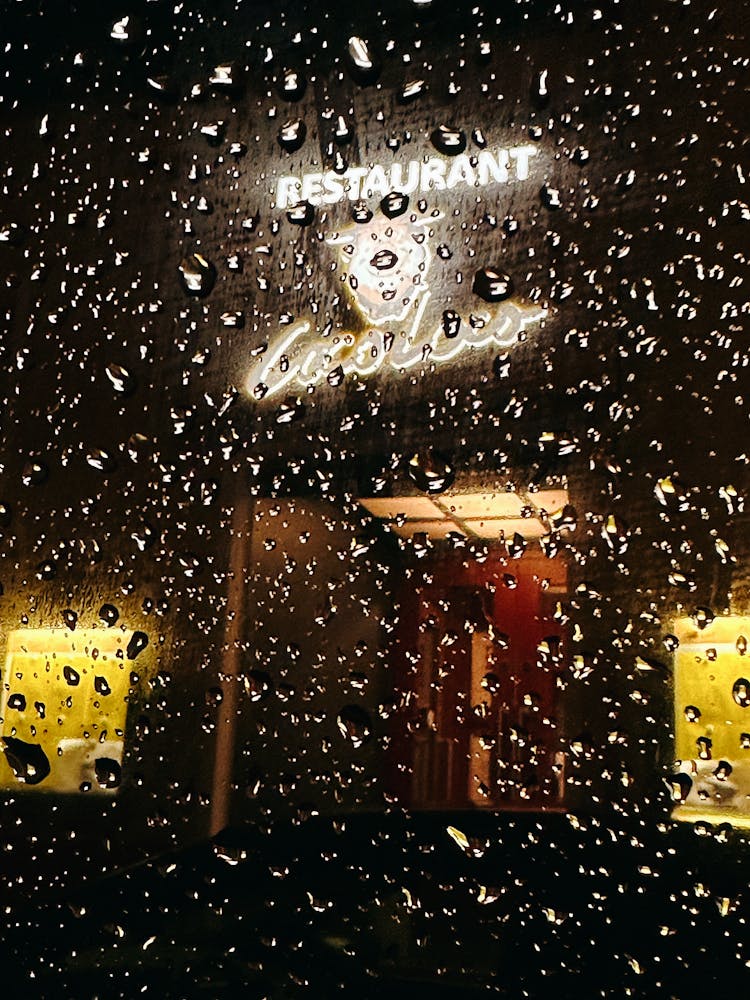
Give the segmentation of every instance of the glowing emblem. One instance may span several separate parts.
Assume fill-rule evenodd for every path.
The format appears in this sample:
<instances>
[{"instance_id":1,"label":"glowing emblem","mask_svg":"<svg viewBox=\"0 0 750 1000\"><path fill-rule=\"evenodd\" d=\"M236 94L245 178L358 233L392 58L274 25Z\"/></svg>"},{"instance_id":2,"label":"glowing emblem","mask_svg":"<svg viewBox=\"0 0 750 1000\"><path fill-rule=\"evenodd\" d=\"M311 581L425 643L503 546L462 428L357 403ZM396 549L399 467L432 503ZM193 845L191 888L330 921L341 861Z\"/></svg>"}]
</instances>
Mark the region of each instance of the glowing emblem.
<instances>
[{"instance_id":1,"label":"glowing emblem","mask_svg":"<svg viewBox=\"0 0 750 1000\"><path fill-rule=\"evenodd\" d=\"M421 363L443 363L472 348L494 347L507 348L516 343L525 328L545 317L546 310L509 300L487 305L465 317L451 310L437 324L424 320L431 294L427 279L432 257L428 241L428 227L441 216L437 213L421 219L409 214L395 219L379 217L327 238L328 244L337 248L349 293L367 328L362 332L334 332L330 326L321 331L309 319L294 324L255 363L247 381L247 390L259 400L294 384L305 388L326 381L335 386L347 375L368 376L387 366L400 372Z\"/></svg>"}]
</instances>

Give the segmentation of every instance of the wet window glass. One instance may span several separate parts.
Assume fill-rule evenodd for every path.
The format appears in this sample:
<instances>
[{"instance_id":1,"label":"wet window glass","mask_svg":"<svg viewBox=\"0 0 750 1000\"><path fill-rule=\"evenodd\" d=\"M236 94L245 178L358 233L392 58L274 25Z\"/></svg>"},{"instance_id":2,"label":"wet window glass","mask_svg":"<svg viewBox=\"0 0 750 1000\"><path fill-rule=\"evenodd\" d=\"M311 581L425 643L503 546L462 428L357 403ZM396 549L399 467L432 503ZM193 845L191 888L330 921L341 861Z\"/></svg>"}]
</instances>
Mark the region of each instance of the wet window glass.
<instances>
[{"instance_id":1,"label":"wet window glass","mask_svg":"<svg viewBox=\"0 0 750 1000\"><path fill-rule=\"evenodd\" d=\"M116 5L38 2L6 5L0 61L3 196L0 205L0 867L3 985L11 996L383 996L696 996L750 982L746 877L750 823L750 623L745 242L748 208L742 92L747 56L740 10L695 0L659 5L391 0L371 5L135 0Z\"/></svg>"}]
</instances>

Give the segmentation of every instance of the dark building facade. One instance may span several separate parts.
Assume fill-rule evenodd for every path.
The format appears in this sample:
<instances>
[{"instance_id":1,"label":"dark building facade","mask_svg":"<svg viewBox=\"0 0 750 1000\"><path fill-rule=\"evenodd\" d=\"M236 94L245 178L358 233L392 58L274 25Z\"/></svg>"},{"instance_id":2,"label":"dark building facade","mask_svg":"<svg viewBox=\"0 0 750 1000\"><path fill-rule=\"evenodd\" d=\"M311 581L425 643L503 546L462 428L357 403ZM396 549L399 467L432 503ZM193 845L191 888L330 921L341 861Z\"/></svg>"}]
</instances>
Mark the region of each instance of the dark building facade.
<instances>
[{"instance_id":1,"label":"dark building facade","mask_svg":"<svg viewBox=\"0 0 750 1000\"><path fill-rule=\"evenodd\" d=\"M750 817L747 534L745 188L742 75L746 53L741 11L698 2L655 5L388 3L356 10L345 4L125 4L122 10L17 6L8 11L0 111L5 135L0 250L3 265L1 558L3 695L0 702L2 834L10 983L64 984L70 995L143 983L175 995L222 995L240 987L266 997L427 988L448 994L689 996L748 976L742 872Z\"/></svg>"}]
</instances>

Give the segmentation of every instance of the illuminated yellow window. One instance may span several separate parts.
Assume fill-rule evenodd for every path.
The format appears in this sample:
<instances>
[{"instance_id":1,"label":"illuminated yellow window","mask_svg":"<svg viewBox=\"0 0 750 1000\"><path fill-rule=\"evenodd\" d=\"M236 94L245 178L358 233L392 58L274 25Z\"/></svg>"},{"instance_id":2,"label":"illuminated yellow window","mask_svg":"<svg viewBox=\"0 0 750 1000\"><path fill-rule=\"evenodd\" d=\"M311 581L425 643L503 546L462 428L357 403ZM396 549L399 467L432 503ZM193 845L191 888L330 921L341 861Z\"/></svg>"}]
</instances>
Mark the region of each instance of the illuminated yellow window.
<instances>
[{"instance_id":1,"label":"illuminated yellow window","mask_svg":"<svg viewBox=\"0 0 750 1000\"><path fill-rule=\"evenodd\" d=\"M46 628L15 630L8 634L0 709L0 731L4 753L0 755L0 787L19 789L29 788L66 793L84 791L112 794L120 784L120 779L129 691L136 678L130 675L136 668L133 658L148 641L144 633L107 629L74 630Z\"/></svg>"},{"instance_id":2,"label":"illuminated yellow window","mask_svg":"<svg viewBox=\"0 0 750 1000\"><path fill-rule=\"evenodd\" d=\"M676 819L692 821L727 822L750 829L750 654L747 650L750 633L750 617L727 616L716 619L702 629L691 619L680 620L674 629L680 644L675 656L675 752L677 760L672 782Z\"/></svg>"}]
</instances>

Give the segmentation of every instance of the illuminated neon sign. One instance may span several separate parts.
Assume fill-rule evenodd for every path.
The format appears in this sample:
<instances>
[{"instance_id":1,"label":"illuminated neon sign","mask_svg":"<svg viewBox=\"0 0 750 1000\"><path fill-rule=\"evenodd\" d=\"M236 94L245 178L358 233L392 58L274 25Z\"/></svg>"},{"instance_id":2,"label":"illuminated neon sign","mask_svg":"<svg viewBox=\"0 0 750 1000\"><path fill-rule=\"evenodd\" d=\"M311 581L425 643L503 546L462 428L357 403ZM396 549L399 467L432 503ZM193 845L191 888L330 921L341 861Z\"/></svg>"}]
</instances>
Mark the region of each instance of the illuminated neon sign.
<instances>
[{"instance_id":1,"label":"illuminated neon sign","mask_svg":"<svg viewBox=\"0 0 750 1000\"><path fill-rule=\"evenodd\" d=\"M430 191L451 190L459 186L472 187L527 179L529 174L529 161L538 151L530 144L496 149L496 151L482 150L472 156L460 154L447 161L438 157L410 161L405 168L400 164L394 164L387 168L376 164L370 167L352 167L340 174L333 171L306 173L300 176L283 176L278 179L276 189L276 208L285 209L305 200L311 205L332 204L345 200L357 201L374 197L383 197L393 191L408 195L418 190L425 193Z\"/></svg>"},{"instance_id":2,"label":"illuminated neon sign","mask_svg":"<svg viewBox=\"0 0 750 1000\"><path fill-rule=\"evenodd\" d=\"M443 216L439 211L420 215L406 212L410 192L450 190L460 185L474 187L527 179L535 147L523 145L445 158L432 157L411 161L406 165L356 167L339 174L332 172L280 177L276 189L276 208L296 210L302 205L331 204L346 199L359 203L352 211L357 224L325 238L339 253L341 277L359 317L353 329L338 331L331 320L323 329L312 317L299 320L283 331L257 356L245 386L258 401L291 386L310 388L320 383L338 384L347 376L365 377L387 368L402 372L420 364L443 364L470 350L488 347L507 348L518 342L525 328L546 316L543 308L525 305L510 298L509 279L484 268L482 289L473 288L483 300L479 309L463 315L448 307L435 318L428 278L432 257L429 238L435 235L430 226ZM382 214L374 216L363 201L380 195Z\"/></svg>"}]
</instances>

